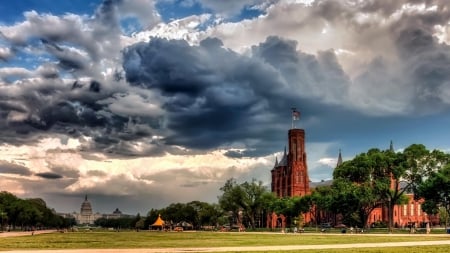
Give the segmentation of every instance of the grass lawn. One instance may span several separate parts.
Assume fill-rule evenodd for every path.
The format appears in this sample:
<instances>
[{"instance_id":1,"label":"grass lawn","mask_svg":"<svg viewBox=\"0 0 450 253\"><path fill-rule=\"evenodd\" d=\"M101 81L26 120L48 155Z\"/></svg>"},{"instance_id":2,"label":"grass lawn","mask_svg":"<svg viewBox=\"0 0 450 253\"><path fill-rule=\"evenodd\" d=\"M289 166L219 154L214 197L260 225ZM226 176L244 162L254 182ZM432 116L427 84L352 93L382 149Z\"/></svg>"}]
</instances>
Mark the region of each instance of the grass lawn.
<instances>
[{"instance_id":1,"label":"grass lawn","mask_svg":"<svg viewBox=\"0 0 450 253\"><path fill-rule=\"evenodd\" d=\"M394 247L372 248L367 248L335 249L331 249L309 250L311 249L305 250L287 251L287 252L291 253L295 252L310 253L442 253L450 251L450 246L446 245L439 246L431 246L409 247ZM286 251L270 251L270 253L277 253L286 252ZM253 251L251 252L239 252L242 253L260 253L262 252Z\"/></svg>"},{"instance_id":2,"label":"grass lawn","mask_svg":"<svg viewBox=\"0 0 450 253\"><path fill-rule=\"evenodd\" d=\"M88 231L84 232L75 232L63 233L41 234L32 236L12 237L8 237L0 238L0 250L39 249L81 249L110 248L114 249L133 248L146 248L209 247L248 246L289 245L343 244L349 243L403 242L408 241L443 240L450 239L449 235L435 236L411 236L407 235L403 236L373 236L342 234L284 234L262 233L206 232L155 232L143 231L139 232L129 231L114 232L110 231ZM328 249L314 252L400 252L396 247L390 251L383 251L389 248L375 248L364 251L347 250L340 249L333 251ZM439 246L428 246L423 249L429 249L436 248L436 251L428 251L431 252L449 252L450 245L445 247ZM404 252L412 252L422 247L415 247ZM429 252L427 251L416 251L419 252Z\"/></svg>"}]
</instances>

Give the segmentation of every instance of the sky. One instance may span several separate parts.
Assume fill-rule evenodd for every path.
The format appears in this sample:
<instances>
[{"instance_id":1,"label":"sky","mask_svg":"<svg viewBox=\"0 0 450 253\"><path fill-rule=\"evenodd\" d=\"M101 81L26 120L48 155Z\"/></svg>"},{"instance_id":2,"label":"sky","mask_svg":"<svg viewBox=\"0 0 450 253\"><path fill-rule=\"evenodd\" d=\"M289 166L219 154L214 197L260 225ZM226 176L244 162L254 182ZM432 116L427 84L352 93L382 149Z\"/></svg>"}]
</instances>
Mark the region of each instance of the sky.
<instances>
[{"instance_id":1,"label":"sky","mask_svg":"<svg viewBox=\"0 0 450 253\"><path fill-rule=\"evenodd\" d=\"M280 159L287 142L287 132L291 127L291 108L295 107L302 114L295 126L305 129L307 158L310 181L330 180L340 150L345 161L371 148L387 149L391 140L397 152L414 143L424 144L427 148L450 152L450 10L447 0L375 0L371 1L289 0L104 0L53 1L47 0L2 1L0 8L0 190L10 192L22 198L39 197L58 212L79 212L86 193L95 212L111 213L118 207L123 213L144 215L152 208L160 209L172 203L185 203L195 200L215 203L226 180L234 177L239 183L256 179L270 187L270 173L276 158Z\"/></svg>"}]
</instances>

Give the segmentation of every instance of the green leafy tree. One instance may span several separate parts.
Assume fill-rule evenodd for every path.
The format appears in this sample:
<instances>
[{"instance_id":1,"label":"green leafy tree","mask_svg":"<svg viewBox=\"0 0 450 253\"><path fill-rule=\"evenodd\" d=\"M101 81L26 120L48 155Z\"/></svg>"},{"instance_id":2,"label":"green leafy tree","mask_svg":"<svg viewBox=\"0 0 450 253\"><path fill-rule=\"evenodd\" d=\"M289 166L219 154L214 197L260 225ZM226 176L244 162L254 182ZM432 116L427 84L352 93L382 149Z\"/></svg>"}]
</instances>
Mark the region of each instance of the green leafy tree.
<instances>
[{"instance_id":1,"label":"green leafy tree","mask_svg":"<svg viewBox=\"0 0 450 253\"><path fill-rule=\"evenodd\" d=\"M17 203L21 200L14 195L8 192L4 191L1 192L0 193L0 206L3 211L3 213L2 217L4 218L4 223L6 220L7 224L8 224L12 225L14 230L16 223L18 214L17 209Z\"/></svg>"},{"instance_id":2,"label":"green leafy tree","mask_svg":"<svg viewBox=\"0 0 450 253\"><path fill-rule=\"evenodd\" d=\"M356 222L360 226L365 227L370 213L376 208L381 206L390 187L390 176L386 172L388 166L387 161L387 157L385 153L377 149L371 149L366 153L362 153L356 156L353 160L347 161L336 168L333 175L334 179L333 185L334 191L334 208L344 216L344 220ZM351 218L356 216L358 219Z\"/></svg>"},{"instance_id":3,"label":"green leafy tree","mask_svg":"<svg viewBox=\"0 0 450 253\"><path fill-rule=\"evenodd\" d=\"M337 210L332 208L333 200L333 189L329 186L321 186L314 189L311 194L304 197L305 202L304 206L308 208L312 215L316 226L320 223L323 222L322 219L326 214L331 213L331 210ZM340 207L340 205L337 206Z\"/></svg>"},{"instance_id":4,"label":"green leafy tree","mask_svg":"<svg viewBox=\"0 0 450 253\"><path fill-rule=\"evenodd\" d=\"M225 211L230 212L232 220L237 224L242 224L244 219L246 220L246 224L250 224L250 227L255 228L258 220L261 220L261 216L265 213L265 209L267 206L268 194L267 196L268 191L261 181L257 181L254 179L250 182L246 182L239 184L232 178L227 180L224 186L219 189L224 193L219 198L219 206Z\"/></svg>"},{"instance_id":5,"label":"green leafy tree","mask_svg":"<svg viewBox=\"0 0 450 253\"><path fill-rule=\"evenodd\" d=\"M199 225L198 224L197 213L194 207L193 206L181 203L173 203L175 204L171 204L167 207L161 210L161 215L167 224L174 226L178 223L183 222L187 222L191 223L194 227Z\"/></svg>"},{"instance_id":6,"label":"green leafy tree","mask_svg":"<svg viewBox=\"0 0 450 253\"><path fill-rule=\"evenodd\" d=\"M445 226L448 227L448 219L450 212L450 164L448 164L440 170L431 172L429 177L418 187L418 196L419 196L425 199L424 203L422 205L422 209L426 212L430 214L435 214L439 212L439 208L445 210Z\"/></svg>"},{"instance_id":7,"label":"green leafy tree","mask_svg":"<svg viewBox=\"0 0 450 253\"><path fill-rule=\"evenodd\" d=\"M387 169L385 174L390 176L391 184L388 190L386 190L386 196L384 200L388 207L389 222L388 225L391 232L393 225L393 209L396 204L405 204L408 200L405 196L406 193L415 193L415 199L419 199L418 188L426 177L432 173L437 171L444 166L449 163L450 159L449 155L437 150L433 150L431 153L423 144L412 144L406 148L403 152L396 153L391 151L386 151L387 163Z\"/></svg>"},{"instance_id":8,"label":"green leafy tree","mask_svg":"<svg viewBox=\"0 0 450 253\"><path fill-rule=\"evenodd\" d=\"M241 218L239 214L242 206L243 199L244 193L234 178L231 178L226 181L224 185L219 189L223 192L221 196L219 196L219 204L221 208L225 211L230 213L230 224L234 223L241 224L242 222Z\"/></svg>"},{"instance_id":9,"label":"green leafy tree","mask_svg":"<svg viewBox=\"0 0 450 253\"><path fill-rule=\"evenodd\" d=\"M135 228L138 230L141 230L145 228L145 220L144 218L140 218L135 224Z\"/></svg>"},{"instance_id":10,"label":"green leafy tree","mask_svg":"<svg viewBox=\"0 0 450 253\"><path fill-rule=\"evenodd\" d=\"M247 218L251 227L254 228L256 227L256 222L264 207L264 195L267 191L266 187L264 187L262 181L256 181L256 179L253 179L252 182L245 182L241 184L243 194L242 198L243 198L241 202L245 217Z\"/></svg>"},{"instance_id":11,"label":"green leafy tree","mask_svg":"<svg viewBox=\"0 0 450 253\"><path fill-rule=\"evenodd\" d=\"M300 215L310 211L311 203L310 196L304 196L302 197L297 196L293 197L274 198L269 205L269 210L274 212L278 214L283 214L286 218L286 225L290 227L292 225L296 226L300 224L294 224L294 221L300 221L302 216Z\"/></svg>"},{"instance_id":12,"label":"green leafy tree","mask_svg":"<svg viewBox=\"0 0 450 253\"><path fill-rule=\"evenodd\" d=\"M149 229L152 224L157 220L158 216L161 212L160 210L152 208L147 214L146 219L145 217L144 225L145 229Z\"/></svg>"},{"instance_id":13,"label":"green leafy tree","mask_svg":"<svg viewBox=\"0 0 450 253\"><path fill-rule=\"evenodd\" d=\"M200 226L217 226L219 222L219 218L223 215L223 212L218 204L211 204L203 202L197 201L192 202L188 203L188 205L192 205L195 209L197 213L197 218L199 227Z\"/></svg>"}]
</instances>

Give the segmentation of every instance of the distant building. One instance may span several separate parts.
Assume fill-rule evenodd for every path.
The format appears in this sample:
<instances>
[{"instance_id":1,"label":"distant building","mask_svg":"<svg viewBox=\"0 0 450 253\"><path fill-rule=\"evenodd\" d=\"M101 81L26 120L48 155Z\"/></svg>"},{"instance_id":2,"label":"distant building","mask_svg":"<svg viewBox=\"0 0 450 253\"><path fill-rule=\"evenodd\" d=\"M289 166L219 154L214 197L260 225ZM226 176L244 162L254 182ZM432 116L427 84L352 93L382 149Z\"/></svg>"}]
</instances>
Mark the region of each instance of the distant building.
<instances>
[{"instance_id":1,"label":"distant building","mask_svg":"<svg viewBox=\"0 0 450 253\"><path fill-rule=\"evenodd\" d=\"M117 207L111 214L102 214L98 212L96 213L93 212L93 209L91 204L88 200L87 195L85 195L85 198L81 205L80 211L79 213L75 212L68 214L60 214L61 216L66 217L73 217L76 221L78 225L93 225L96 220L100 218L113 219L115 219L125 217L132 217L132 215L123 214Z\"/></svg>"},{"instance_id":2,"label":"distant building","mask_svg":"<svg viewBox=\"0 0 450 253\"><path fill-rule=\"evenodd\" d=\"M93 210L91 204L88 200L86 195L85 194L85 199L81 205L80 212L80 213L73 212L73 216L78 224L94 224L95 220L96 220L103 217L103 215L97 212L98 213L93 213Z\"/></svg>"}]
</instances>

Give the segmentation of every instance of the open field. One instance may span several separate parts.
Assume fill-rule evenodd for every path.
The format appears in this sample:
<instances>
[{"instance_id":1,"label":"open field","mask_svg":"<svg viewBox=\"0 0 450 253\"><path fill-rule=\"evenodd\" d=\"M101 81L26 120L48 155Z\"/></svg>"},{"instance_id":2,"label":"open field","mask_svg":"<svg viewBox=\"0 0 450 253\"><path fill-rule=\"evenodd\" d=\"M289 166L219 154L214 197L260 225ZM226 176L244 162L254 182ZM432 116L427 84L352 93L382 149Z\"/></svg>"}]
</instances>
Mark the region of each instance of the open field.
<instances>
[{"instance_id":1,"label":"open field","mask_svg":"<svg viewBox=\"0 0 450 253\"><path fill-rule=\"evenodd\" d=\"M98 249L94 251L100 253L99 249L106 249L101 252L127 252L131 249L140 249L135 252L164 252L231 251L259 251L264 252L269 250L273 252L291 250L297 251L306 248L313 252L354 252L358 248L356 252L450 252L450 245L419 245L423 242L433 244L437 241L446 241L450 244L450 236L445 234L437 235L407 235L353 234L314 234L310 233L300 234L265 233L254 233L246 232L242 233L200 232L151 232L147 231L135 232L87 231L81 232L38 234L32 236L29 232L25 236L15 237L0 237L0 250L4 251L8 250L46 250L50 249L56 253L58 249L84 249L84 253L87 249ZM335 249L346 244L354 245L353 249ZM401 246L392 248L391 243L399 243L407 242ZM368 247L379 245L388 248L365 248L366 242ZM409 245L418 245L415 247L406 247ZM323 247L331 247L326 249Z\"/></svg>"}]
</instances>

